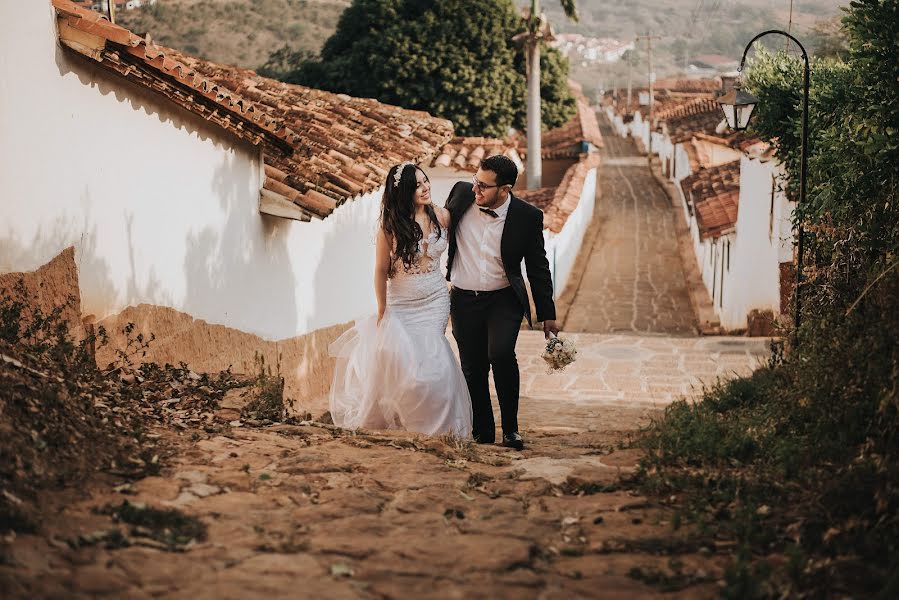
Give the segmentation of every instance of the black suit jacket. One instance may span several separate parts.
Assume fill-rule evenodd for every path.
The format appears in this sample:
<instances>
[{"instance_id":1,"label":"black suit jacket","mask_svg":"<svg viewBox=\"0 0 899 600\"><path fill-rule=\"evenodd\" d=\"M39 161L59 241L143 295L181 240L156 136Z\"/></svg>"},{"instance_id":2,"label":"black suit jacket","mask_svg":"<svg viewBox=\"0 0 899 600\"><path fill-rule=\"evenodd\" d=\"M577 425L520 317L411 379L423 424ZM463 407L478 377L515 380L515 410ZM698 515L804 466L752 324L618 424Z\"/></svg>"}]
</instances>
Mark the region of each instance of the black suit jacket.
<instances>
[{"instance_id":1,"label":"black suit jacket","mask_svg":"<svg viewBox=\"0 0 899 600\"><path fill-rule=\"evenodd\" d=\"M506 275L523 307L529 324L532 324L530 306L520 264L524 260L538 321L552 320L556 319L551 275L544 245L542 211L512 195L502 234L500 252ZM474 202L473 183L459 181L452 189L445 206L451 213L447 270L447 280L449 280L456 251L456 229L464 214Z\"/></svg>"}]
</instances>

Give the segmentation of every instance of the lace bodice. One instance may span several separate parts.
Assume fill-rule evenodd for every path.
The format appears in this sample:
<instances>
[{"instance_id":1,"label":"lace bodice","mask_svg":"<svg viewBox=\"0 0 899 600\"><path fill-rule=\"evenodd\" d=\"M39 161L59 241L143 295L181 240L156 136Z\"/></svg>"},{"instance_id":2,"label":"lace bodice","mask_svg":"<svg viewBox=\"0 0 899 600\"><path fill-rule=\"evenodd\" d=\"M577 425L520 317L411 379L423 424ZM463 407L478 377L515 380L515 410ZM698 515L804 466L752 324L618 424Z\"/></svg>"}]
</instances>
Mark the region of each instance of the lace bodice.
<instances>
[{"instance_id":1,"label":"lace bodice","mask_svg":"<svg viewBox=\"0 0 899 600\"><path fill-rule=\"evenodd\" d=\"M436 270L439 266L441 254L448 248L448 233L447 228L441 227L439 238L437 231L431 231L428 236L419 241L415 260L409 269L400 261L397 269L397 273L403 273L412 275L430 273Z\"/></svg>"}]
</instances>

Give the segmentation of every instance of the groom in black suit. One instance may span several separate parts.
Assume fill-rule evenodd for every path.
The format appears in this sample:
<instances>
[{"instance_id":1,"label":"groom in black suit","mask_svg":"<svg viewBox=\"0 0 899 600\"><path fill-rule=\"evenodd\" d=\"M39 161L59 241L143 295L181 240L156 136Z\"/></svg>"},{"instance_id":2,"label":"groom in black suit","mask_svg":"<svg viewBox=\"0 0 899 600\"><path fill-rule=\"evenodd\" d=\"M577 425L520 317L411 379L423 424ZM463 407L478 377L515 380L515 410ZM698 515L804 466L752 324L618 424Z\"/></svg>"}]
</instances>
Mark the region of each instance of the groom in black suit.
<instances>
[{"instance_id":1,"label":"groom in black suit","mask_svg":"<svg viewBox=\"0 0 899 600\"><path fill-rule=\"evenodd\" d=\"M447 278L452 284L450 313L453 333L459 348L461 366L470 392L473 412L473 437L480 443L494 443L495 427L487 376L492 366L502 421L503 445L520 450L524 447L517 420L520 379L515 347L523 316L532 325L530 307L521 268L524 260L538 321L542 321L545 335L558 334L551 276L544 246L543 212L510 193L519 173L515 163L501 154L483 160L472 182L459 182L453 188L445 205L452 217L449 238Z\"/></svg>"}]
</instances>

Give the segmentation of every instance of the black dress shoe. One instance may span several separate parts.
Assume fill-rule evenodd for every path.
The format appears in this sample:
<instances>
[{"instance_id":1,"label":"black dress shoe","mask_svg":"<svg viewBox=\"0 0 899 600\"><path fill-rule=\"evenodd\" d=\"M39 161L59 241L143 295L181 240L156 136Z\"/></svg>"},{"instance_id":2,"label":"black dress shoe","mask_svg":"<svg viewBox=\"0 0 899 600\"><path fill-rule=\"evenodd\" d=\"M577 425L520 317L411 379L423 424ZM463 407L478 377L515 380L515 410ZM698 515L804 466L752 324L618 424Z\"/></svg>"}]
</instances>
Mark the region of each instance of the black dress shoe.
<instances>
[{"instance_id":1,"label":"black dress shoe","mask_svg":"<svg viewBox=\"0 0 899 600\"><path fill-rule=\"evenodd\" d=\"M474 441L478 444L492 444L496 441L493 436L487 437L489 436L482 436L477 434L473 434Z\"/></svg>"},{"instance_id":2,"label":"black dress shoe","mask_svg":"<svg viewBox=\"0 0 899 600\"><path fill-rule=\"evenodd\" d=\"M516 450L524 450L524 445L523 440L521 436L517 431L512 433L503 435L502 446L512 448Z\"/></svg>"}]
</instances>

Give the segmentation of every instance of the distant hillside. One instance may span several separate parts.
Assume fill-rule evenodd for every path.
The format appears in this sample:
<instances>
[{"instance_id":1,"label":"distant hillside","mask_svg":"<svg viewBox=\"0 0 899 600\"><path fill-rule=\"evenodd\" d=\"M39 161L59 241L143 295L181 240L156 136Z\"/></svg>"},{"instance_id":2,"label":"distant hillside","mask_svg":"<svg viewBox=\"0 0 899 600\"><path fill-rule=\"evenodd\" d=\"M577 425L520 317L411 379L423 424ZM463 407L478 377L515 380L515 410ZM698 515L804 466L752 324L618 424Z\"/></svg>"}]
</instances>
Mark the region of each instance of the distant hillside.
<instances>
[{"instance_id":1,"label":"distant hillside","mask_svg":"<svg viewBox=\"0 0 899 600\"><path fill-rule=\"evenodd\" d=\"M811 47L810 28L817 23L830 19L839 14L839 6L848 4L848 0L765 0L630 0L618 3L601 0L578 0L581 22L573 23L565 17L558 0L542 0L541 4L556 32L631 40L650 31L659 38L653 41L653 62L656 75L662 77L683 71L690 59L701 55L718 54L738 60L746 43L756 34L771 28L787 29ZM623 84L627 78L627 63L608 65L572 65L572 73L591 93L596 86L610 87ZM641 42L632 56L633 77L645 79L647 66L645 51L645 42ZM768 36L765 43L773 47L784 47L785 37ZM530 6L529 0L515 0L519 6Z\"/></svg>"},{"instance_id":2,"label":"distant hillside","mask_svg":"<svg viewBox=\"0 0 899 600\"><path fill-rule=\"evenodd\" d=\"M338 18L352 0L158 0L156 5L117 13L117 22L137 32L148 32L156 42L214 61L254 69L262 65L273 51L286 45L293 49L317 53L324 42L335 30Z\"/></svg>"},{"instance_id":3,"label":"distant hillside","mask_svg":"<svg viewBox=\"0 0 899 600\"><path fill-rule=\"evenodd\" d=\"M802 40L814 23L834 17L845 0L794 0L792 22L790 26L790 0L629 0L625 2L611 2L607 0L578 0L581 23L572 23L564 17L559 0L542 0L541 4L557 32L575 32L594 37L607 37L629 40L650 30L661 39L654 42L654 69L658 77L676 73L693 57L706 54L719 54L736 58L752 35L770 27L791 28ZM256 69L266 62L270 54L286 45L293 51L316 53L335 29L339 16L352 0L160 0L153 6L119 13L118 22L137 32L148 32L158 42L210 60ZM626 81L627 64L619 63L605 66L572 64L572 73L590 93L599 86L612 87ZM645 77L645 56L641 45L632 56L634 77ZM513 0L518 6L530 6L530 0ZM478 0L472 0L472 10L478 9ZM773 43L780 46L783 42L774 38Z\"/></svg>"}]
</instances>

